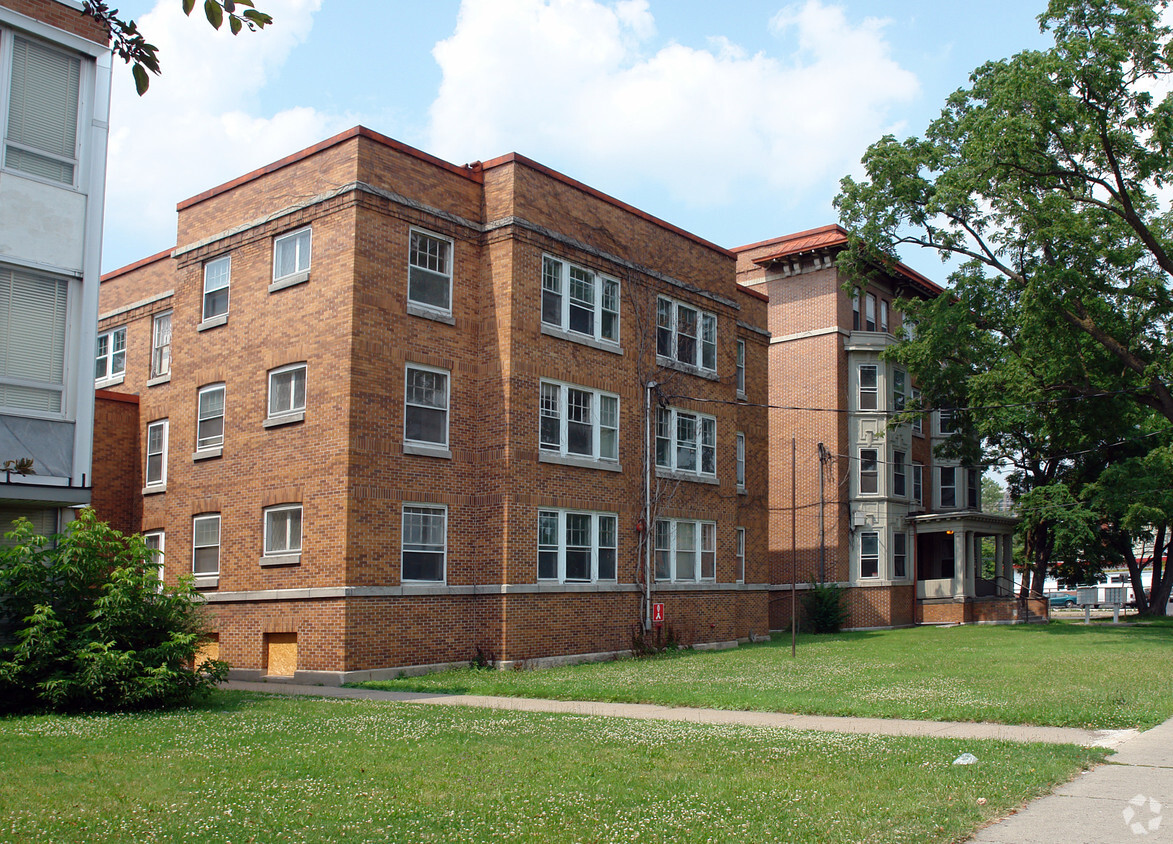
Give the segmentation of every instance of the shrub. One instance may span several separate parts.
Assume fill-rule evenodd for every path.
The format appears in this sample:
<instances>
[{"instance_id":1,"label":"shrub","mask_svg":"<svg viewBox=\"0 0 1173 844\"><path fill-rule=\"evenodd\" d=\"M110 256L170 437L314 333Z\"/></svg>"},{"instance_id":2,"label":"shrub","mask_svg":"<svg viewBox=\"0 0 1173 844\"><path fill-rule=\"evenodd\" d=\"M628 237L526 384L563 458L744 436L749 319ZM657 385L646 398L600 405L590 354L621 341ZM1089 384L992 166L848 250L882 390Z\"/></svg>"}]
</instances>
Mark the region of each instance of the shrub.
<instances>
[{"instance_id":1,"label":"shrub","mask_svg":"<svg viewBox=\"0 0 1173 844\"><path fill-rule=\"evenodd\" d=\"M802 595L803 618L808 632L819 633L837 633L849 615L849 611L844 600L844 592L835 584L812 584L811 589Z\"/></svg>"},{"instance_id":2,"label":"shrub","mask_svg":"<svg viewBox=\"0 0 1173 844\"><path fill-rule=\"evenodd\" d=\"M12 545L0 548L0 712L146 709L184 704L222 679L228 666L210 659L193 668L194 657L207 633L202 608L203 600L188 578L175 587L162 586L155 554L139 535L125 536L100 520L86 507L62 534L49 538L35 535L31 523L21 518L6 538Z\"/></svg>"}]
</instances>

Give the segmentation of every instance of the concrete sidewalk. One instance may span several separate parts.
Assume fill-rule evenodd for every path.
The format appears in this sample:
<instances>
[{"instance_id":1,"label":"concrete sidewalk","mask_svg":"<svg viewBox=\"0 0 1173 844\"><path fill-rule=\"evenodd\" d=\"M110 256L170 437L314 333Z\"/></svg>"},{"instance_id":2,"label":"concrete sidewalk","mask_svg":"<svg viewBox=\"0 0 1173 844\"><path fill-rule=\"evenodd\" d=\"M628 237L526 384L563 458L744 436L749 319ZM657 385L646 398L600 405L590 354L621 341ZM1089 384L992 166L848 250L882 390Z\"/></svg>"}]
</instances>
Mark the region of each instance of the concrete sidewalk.
<instances>
[{"instance_id":1,"label":"concrete sidewalk","mask_svg":"<svg viewBox=\"0 0 1173 844\"><path fill-rule=\"evenodd\" d=\"M1085 773L1048 796L1032 802L1024 809L980 831L970 840L976 844L1108 844L1173 841L1173 723L1172 719L1121 744L1107 763Z\"/></svg>"},{"instance_id":2,"label":"concrete sidewalk","mask_svg":"<svg viewBox=\"0 0 1173 844\"><path fill-rule=\"evenodd\" d=\"M1094 731L1072 728L797 715L780 713L700 709L654 705L384 691L275 683L230 681L225 688L277 694L388 701L447 706L472 706L511 710L753 726L774 726L800 730L904 736L991 739L1100 747L1116 750L1110 760L999 822L979 831L969 840L975 844L1111 844L1122 842L1173 842L1173 719L1142 734L1135 730ZM1169 819L1161 818L1167 804Z\"/></svg>"},{"instance_id":3,"label":"concrete sidewalk","mask_svg":"<svg viewBox=\"0 0 1173 844\"><path fill-rule=\"evenodd\" d=\"M1137 730L1090 730L1056 727L1018 726L985 723L947 722L804 715L768 712L706 709L639 704L383 691L365 689L258 682L230 681L223 684L225 688L265 693L404 702L435 705L470 706L498 709L705 723L781 727L799 730L901 736L990 739L1057 744L1074 744L1092 747L1117 748L1137 736Z\"/></svg>"}]
</instances>

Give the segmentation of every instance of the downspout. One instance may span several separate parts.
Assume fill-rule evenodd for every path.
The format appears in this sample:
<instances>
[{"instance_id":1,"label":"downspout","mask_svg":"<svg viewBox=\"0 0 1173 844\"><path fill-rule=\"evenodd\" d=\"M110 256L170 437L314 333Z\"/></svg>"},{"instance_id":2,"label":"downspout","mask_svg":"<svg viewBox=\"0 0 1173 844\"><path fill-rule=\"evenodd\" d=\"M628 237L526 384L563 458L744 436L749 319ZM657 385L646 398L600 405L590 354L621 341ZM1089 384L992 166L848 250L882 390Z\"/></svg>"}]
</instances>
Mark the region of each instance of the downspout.
<instances>
[{"instance_id":1,"label":"downspout","mask_svg":"<svg viewBox=\"0 0 1173 844\"><path fill-rule=\"evenodd\" d=\"M653 448L652 437L654 430L652 425L651 406L652 391L657 385L654 380L648 382L645 389L645 440L644 444L645 458L645 531L645 553L644 568L645 586L644 631L650 631L652 624L652 561L654 534L654 526L651 507L651 478L653 470Z\"/></svg>"}]
</instances>

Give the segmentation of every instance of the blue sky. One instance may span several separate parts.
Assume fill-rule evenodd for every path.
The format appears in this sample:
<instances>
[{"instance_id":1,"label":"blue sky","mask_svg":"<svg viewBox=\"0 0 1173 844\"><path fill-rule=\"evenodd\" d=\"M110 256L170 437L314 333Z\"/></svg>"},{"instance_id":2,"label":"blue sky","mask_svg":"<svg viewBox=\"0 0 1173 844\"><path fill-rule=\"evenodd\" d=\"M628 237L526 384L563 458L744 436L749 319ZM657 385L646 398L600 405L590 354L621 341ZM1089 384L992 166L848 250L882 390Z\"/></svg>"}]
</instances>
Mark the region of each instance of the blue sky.
<instances>
[{"instance_id":1,"label":"blue sky","mask_svg":"<svg viewBox=\"0 0 1173 844\"><path fill-rule=\"evenodd\" d=\"M726 4L683 0L257 0L277 21L261 33L217 34L201 20L182 18L179 0L119 3L159 48L165 74L139 99L125 66L115 63L103 266L107 271L175 245L175 203L358 123L459 164L517 151L723 246L731 247L836 221L831 203L842 175L859 172L859 159L868 144L887 133L920 134L944 101L980 63L1046 44L1035 23L1043 0L864 2L860 0L747 0ZM934 256L910 253L905 261L939 281L945 273Z\"/></svg>"}]
</instances>

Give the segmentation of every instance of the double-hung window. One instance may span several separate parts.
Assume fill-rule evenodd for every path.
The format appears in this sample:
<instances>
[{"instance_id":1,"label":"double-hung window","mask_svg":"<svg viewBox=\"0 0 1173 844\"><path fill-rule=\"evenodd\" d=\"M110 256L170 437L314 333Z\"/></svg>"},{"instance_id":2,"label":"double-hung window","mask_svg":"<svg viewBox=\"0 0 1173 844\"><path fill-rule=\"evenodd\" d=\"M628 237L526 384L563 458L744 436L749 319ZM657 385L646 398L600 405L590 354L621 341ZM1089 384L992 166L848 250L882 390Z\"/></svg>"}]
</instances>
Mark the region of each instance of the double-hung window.
<instances>
[{"instance_id":1,"label":"double-hung window","mask_svg":"<svg viewBox=\"0 0 1173 844\"><path fill-rule=\"evenodd\" d=\"M302 229L279 236L274 240L273 281L291 280L309 272L311 256L311 229L307 227Z\"/></svg>"},{"instance_id":2,"label":"double-hung window","mask_svg":"<svg viewBox=\"0 0 1173 844\"><path fill-rule=\"evenodd\" d=\"M975 467L970 467L966 469L967 483L967 508L971 510L976 510L980 509L980 498L979 493L981 472Z\"/></svg>"},{"instance_id":3,"label":"double-hung window","mask_svg":"<svg viewBox=\"0 0 1173 844\"><path fill-rule=\"evenodd\" d=\"M906 404L907 382L907 375L904 370L894 369L892 373L892 409L895 411L903 411Z\"/></svg>"},{"instance_id":4,"label":"double-hung window","mask_svg":"<svg viewBox=\"0 0 1173 844\"><path fill-rule=\"evenodd\" d=\"M858 291L853 295L852 302L853 319L852 328L856 331L861 330L862 325L861 316L861 295Z\"/></svg>"},{"instance_id":5,"label":"double-hung window","mask_svg":"<svg viewBox=\"0 0 1173 844\"><path fill-rule=\"evenodd\" d=\"M878 409L878 366L873 364L859 365L858 374L859 378L858 391L858 409L862 411L873 411Z\"/></svg>"},{"instance_id":6,"label":"double-hung window","mask_svg":"<svg viewBox=\"0 0 1173 844\"><path fill-rule=\"evenodd\" d=\"M903 579L907 577L907 534L902 532L896 532L893 536L893 577L897 579Z\"/></svg>"},{"instance_id":7,"label":"double-hung window","mask_svg":"<svg viewBox=\"0 0 1173 844\"><path fill-rule=\"evenodd\" d=\"M193 517L193 572L197 577L219 575L220 566L221 522L220 513L212 513Z\"/></svg>"},{"instance_id":8,"label":"double-hung window","mask_svg":"<svg viewBox=\"0 0 1173 844\"><path fill-rule=\"evenodd\" d=\"M203 303L202 320L206 322L217 317L227 316L229 304L231 269L231 256L224 256L204 263Z\"/></svg>"},{"instance_id":9,"label":"double-hung window","mask_svg":"<svg viewBox=\"0 0 1173 844\"><path fill-rule=\"evenodd\" d=\"M736 485L739 491L744 491L746 487L746 441L744 433L737 431L735 441L736 445L735 462L735 470Z\"/></svg>"},{"instance_id":10,"label":"double-hung window","mask_svg":"<svg viewBox=\"0 0 1173 844\"><path fill-rule=\"evenodd\" d=\"M716 418L672 408L658 408L656 419L656 464L658 468L676 472L716 477Z\"/></svg>"},{"instance_id":11,"label":"double-hung window","mask_svg":"<svg viewBox=\"0 0 1173 844\"><path fill-rule=\"evenodd\" d=\"M155 316L153 320L152 345L152 352L150 378L161 378L170 374L171 364L172 312L168 311Z\"/></svg>"},{"instance_id":12,"label":"double-hung window","mask_svg":"<svg viewBox=\"0 0 1173 844\"><path fill-rule=\"evenodd\" d=\"M78 153L78 121L81 59L24 37L15 36L11 39L12 49L4 157L6 168L67 185L75 185Z\"/></svg>"},{"instance_id":13,"label":"double-hung window","mask_svg":"<svg viewBox=\"0 0 1173 844\"><path fill-rule=\"evenodd\" d=\"M124 375L126 366L126 327L120 327L98 335L96 357L95 380L99 382L116 378L120 375Z\"/></svg>"},{"instance_id":14,"label":"double-hung window","mask_svg":"<svg viewBox=\"0 0 1173 844\"><path fill-rule=\"evenodd\" d=\"M957 502L956 491L956 475L957 471L956 467L938 467L938 475L939 481L938 485L940 500L940 504L942 508L951 508L956 507Z\"/></svg>"},{"instance_id":15,"label":"double-hung window","mask_svg":"<svg viewBox=\"0 0 1173 844\"><path fill-rule=\"evenodd\" d=\"M447 508L443 506L430 506L418 504L404 504L402 508L402 537L401 541L402 581L444 582L445 578Z\"/></svg>"},{"instance_id":16,"label":"double-hung window","mask_svg":"<svg viewBox=\"0 0 1173 844\"><path fill-rule=\"evenodd\" d=\"M702 311L684 303L661 296L657 301L657 353L658 357L708 372L716 372L717 318L714 314Z\"/></svg>"},{"instance_id":17,"label":"double-hung window","mask_svg":"<svg viewBox=\"0 0 1173 844\"><path fill-rule=\"evenodd\" d=\"M923 465L917 461L912 464L912 500L918 504L923 504Z\"/></svg>"},{"instance_id":18,"label":"double-hung window","mask_svg":"<svg viewBox=\"0 0 1173 844\"><path fill-rule=\"evenodd\" d=\"M153 552L149 557L147 564L155 567L158 579L157 589L162 592L164 576L165 532L161 530L143 532L144 545Z\"/></svg>"},{"instance_id":19,"label":"double-hung window","mask_svg":"<svg viewBox=\"0 0 1173 844\"><path fill-rule=\"evenodd\" d=\"M617 515L609 513L580 512L561 510L540 510L538 514L538 579L562 582L590 582L616 579L617 553Z\"/></svg>"},{"instance_id":20,"label":"double-hung window","mask_svg":"<svg viewBox=\"0 0 1173 844\"><path fill-rule=\"evenodd\" d=\"M906 452L899 450L893 451L893 483L892 496L903 497L907 496L906 459Z\"/></svg>"},{"instance_id":21,"label":"double-hung window","mask_svg":"<svg viewBox=\"0 0 1173 844\"><path fill-rule=\"evenodd\" d=\"M923 434L923 413L917 412L912 421L912 429L915 434ZM915 408L920 409L921 397L921 393L919 389L915 387L911 389L911 401Z\"/></svg>"},{"instance_id":22,"label":"double-hung window","mask_svg":"<svg viewBox=\"0 0 1173 844\"><path fill-rule=\"evenodd\" d=\"M735 573L737 582L744 582L745 578L746 536L746 529L742 527L736 527L735 532L736 549L735 552Z\"/></svg>"},{"instance_id":23,"label":"double-hung window","mask_svg":"<svg viewBox=\"0 0 1173 844\"><path fill-rule=\"evenodd\" d=\"M736 345L736 360L735 364L736 384L736 389L738 397L744 397L746 393L746 345L744 340L737 340Z\"/></svg>"},{"instance_id":24,"label":"double-hung window","mask_svg":"<svg viewBox=\"0 0 1173 844\"><path fill-rule=\"evenodd\" d=\"M25 410L59 414L63 406L66 334L70 282L64 279L0 265L0 407L12 410Z\"/></svg>"},{"instance_id":25,"label":"double-hung window","mask_svg":"<svg viewBox=\"0 0 1173 844\"><path fill-rule=\"evenodd\" d=\"M264 556L300 555L302 544L302 504L287 504L268 508L264 512Z\"/></svg>"},{"instance_id":26,"label":"double-hung window","mask_svg":"<svg viewBox=\"0 0 1173 844\"><path fill-rule=\"evenodd\" d=\"M619 281L549 255L543 255L541 320L546 325L595 339L615 343L619 343Z\"/></svg>"},{"instance_id":27,"label":"double-hung window","mask_svg":"<svg viewBox=\"0 0 1173 844\"><path fill-rule=\"evenodd\" d=\"M270 419L304 412L306 405L306 372L307 368L305 363L297 363L269 371L269 391L268 414Z\"/></svg>"},{"instance_id":28,"label":"double-hung window","mask_svg":"<svg viewBox=\"0 0 1173 844\"><path fill-rule=\"evenodd\" d=\"M618 460L618 396L602 392L550 381L542 381L540 385L540 407L539 440L541 451L564 455L611 461Z\"/></svg>"},{"instance_id":29,"label":"double-hung window","mask_svg":"<svg viewBox=\"0 0 1173 844\"><path fill-rule=\"evenodd\" d=\"M665 519L656 521L654 541L655 563L655 579L662 581L690 582L700 580L714 580L716 565L716 524L711 522Z\"/></svg>"},{"instance_id":30,"label":"double-hung window","mask_svg":"<svg viewBox=\"0 0 1173 844\"><path fill-rule=\"evenodd\" d=\"M876 332L876 299L875 295L870 293L865 295L865 330L869 332Z\"/></svg>"},{"instance_id":31,"label":"double-hung window","mask_svg":"<svg viewBox=\"0 0 1173 844\"><path fill-rule=\"evenodd\" d=\"M957 431L957 424L956 411L952 409L944 409L939 411L938 426L939 433L942 435L951 435Z\"/></svg>"},{"instance_id":32,"label":"double-hung window","mask_svg":"<svg viewBox=\"0 0 1173 844\"><path fill-rule=\"evenodd\" d=\"M879 464L878 451L874 449L861 449L859 453L859 494L877 494L879 490Z\"/></svg>"},{"instance_id":33,"label":"double-hung window","mask_svg":"<svg viewBox=\"0 0 1173 844\"><path fill-rule=\"evenodd\" d=\"M149 423L147 427L147 438L145 473L145 486L149 488L166 486L167 476L168 420L164 419Z\"/></svg>"},{"instance_id":34,"label":"double-hung window","mask_svg":"<svg viewBox=\"0 0 1173 844\"><path fill-rule=\"evenodd\" d=\"M452 240L414 229L410 233L407 302L436 312L451 313L452 266Z\"/></svg>"},{"instance_id":35,"label":"double-hung window","mask_svg":"<svg viewBox=\"0 0 1173 844\"><path fill-rule=\"evenodd\" d=\"M225 388L223 384L205 386L199 390L198 397L197 438L196 446L198 451L222 448L224 440Z\"/></svg>"},{"instance_id":36,"label":"double-hung window","mask_svg":"<svg viewBox=\"0 0 1173 844\"><path fill-rule=\"evenodd\" d=\"M879 330L882 332L888 332L889 328L889 304L887 300L880 299L879 304Z\"/></svg>"},{"instance_id":37,"label":"double-hung window","mask_svg":"<svg viewBox=\"0 0 1173 844\"><path fill-rule=\"evenodd\" d=\"M404 438L406 442L446 448L448 443L449 407L449 375L447 371L409 363L406 368L405 403L405 429Z\"/></svg>"},{"instance_id":38,"label":"double-hung window","mask_svg":"<svg viewBox=\"0 0 1173 844\"><path fill-rule=\"evenodd\" d=\"M875 532L861 532L860 537L860 577L865 578L875 578L879 576L879 535Z\"/></svg>"}]
</instances>

